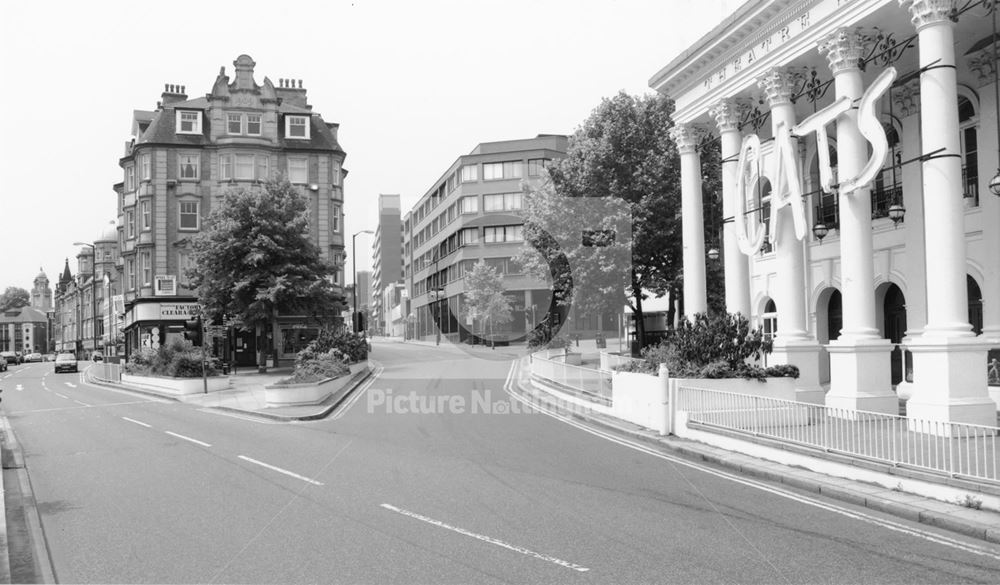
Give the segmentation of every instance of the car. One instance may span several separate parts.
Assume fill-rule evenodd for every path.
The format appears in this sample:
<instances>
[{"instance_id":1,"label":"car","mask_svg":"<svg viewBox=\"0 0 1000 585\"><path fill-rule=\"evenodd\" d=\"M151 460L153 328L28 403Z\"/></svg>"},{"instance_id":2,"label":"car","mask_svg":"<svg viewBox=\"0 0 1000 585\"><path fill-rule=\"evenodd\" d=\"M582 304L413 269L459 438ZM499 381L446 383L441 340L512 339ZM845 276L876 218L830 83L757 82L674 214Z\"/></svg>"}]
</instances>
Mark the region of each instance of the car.
<instances>
[{"instance_id":1,"label":"car","mask_svg":"<svg viewBox=\"0 0 1000 585\"><path fill-rule=\"evenodd\" d=\"M0 352L0 356L3 356L6 360L8 365L18 365L21 361L21 357L18 352L10 351L3 351L5 352Z\"/></svg>"},{"instance_id":2,"label":"car","mask_svg":"<svg viewBox=\"0 0 1000 585\"><path fill-rule=\"evenodd\" d=\"M78 365L76 356L72 353L61 353L56 356L54 364L54 372L57 373L65 371L78 372Z\"/></svg>"},{"instance_id":3,"label":"car","mask_svg":"<svg viewBox=\"0 0 1000 585\"><path fill-rule=\"evenodd\" d=\"M92 361L96 363L97 362L101 362L103 361L103 357L100 353L96 353L92 355Z\"/></svg>"},{"instance_id":4,"label":"car","mask_svg":"<svg viewBox=\"0 0 1000 585\"><path fill-rule=\"evenodd\" d=\"M6 371L7 369L7 363L6 358L1 355L0 356L0 371Z\"/></svg>"},{"instance_id":5,"label":"car","mask_svg":"<svg viewBox=\"0 0 1000 585\"><path fill-rule=\"evenodd\" d=\"M55 354L49 353L43 355L43 361L47 362L51 362L55 360Z\"/></svg>"},{"instance_id":6,"label":"car","mask_svg":"<svg viewBox=\"0 0 1000 585\"><path fill-rule=\"evenodd\" d=\"M42 354L38 353L29 353L24 356L24 362L42 362Z\"/></svg>"}]
</instances>

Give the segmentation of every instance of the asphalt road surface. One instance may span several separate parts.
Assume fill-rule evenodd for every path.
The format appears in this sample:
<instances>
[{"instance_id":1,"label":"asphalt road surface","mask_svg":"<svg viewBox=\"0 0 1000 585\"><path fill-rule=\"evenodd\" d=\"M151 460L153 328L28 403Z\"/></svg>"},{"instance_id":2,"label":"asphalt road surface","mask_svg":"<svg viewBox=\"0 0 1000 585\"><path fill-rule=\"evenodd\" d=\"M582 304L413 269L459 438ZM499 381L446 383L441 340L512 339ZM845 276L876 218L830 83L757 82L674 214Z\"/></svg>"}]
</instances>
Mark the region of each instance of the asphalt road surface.
<instances>
[{"instance_id":1,"label":"asphalt road surface","mask_svg":"<svg viewBox=\"0 0 1000 585\"><path fill-rule=\"evenodd\" d=\"M659 457L529 410L505 393L505 383L516 372L510 361L480 358L449 348L380 343L374 356L384 370L334 415L322 421L295 423L262 422L87 384L74 374L53 374L51 363L19 365L0 375L5 413L20 440L58 581L81 583L301 583L995 583L1000 581L1000 547L875 514L867 510Z\"/></svg>"}]
</instances>

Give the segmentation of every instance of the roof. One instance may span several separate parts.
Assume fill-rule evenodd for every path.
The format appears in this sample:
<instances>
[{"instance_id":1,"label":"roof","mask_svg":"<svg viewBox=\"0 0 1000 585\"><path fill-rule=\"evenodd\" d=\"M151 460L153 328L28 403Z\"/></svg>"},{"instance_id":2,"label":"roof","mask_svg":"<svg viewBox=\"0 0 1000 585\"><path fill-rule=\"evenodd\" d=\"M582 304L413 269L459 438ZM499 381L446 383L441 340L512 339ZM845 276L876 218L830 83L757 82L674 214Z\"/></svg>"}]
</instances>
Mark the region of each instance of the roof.
<instances>
[{"instance_id":1,"label":"roof","mask_svg":"<svg viewBox=\"0 0 1000 585\"><path fill-rule=\"evenodd\" d=\"M209 142L205 134L211 122L207 115L203 117L203 134L176 134L176 109L170 108L159 111L146 130L137 142L138 144L149 143L163 143L190 146L207 145Z\"/></svg>"},{"instance_id":2,"label":"roof","mask_svg":"<svg viewBox=\"0 0 1000 585\"><path fill-rule=\"evenodd\" d=\"M9 310L4 312L0 312L0 322L7 323L24 323L47 322L48 318L45 312L29 306L25 306L18 308Z\"/></svg>"},{"instance_id":3,"label":"roof","mask_svg":"<svg viewBox=\"0 0 1000 585\"><path fill-rule=\"evenodd\" d=\"M205 97L201 97L193 99L179 102L169 103L169 107L184 109L208 109L209 103Z\"/></svg>"}]
</instances>

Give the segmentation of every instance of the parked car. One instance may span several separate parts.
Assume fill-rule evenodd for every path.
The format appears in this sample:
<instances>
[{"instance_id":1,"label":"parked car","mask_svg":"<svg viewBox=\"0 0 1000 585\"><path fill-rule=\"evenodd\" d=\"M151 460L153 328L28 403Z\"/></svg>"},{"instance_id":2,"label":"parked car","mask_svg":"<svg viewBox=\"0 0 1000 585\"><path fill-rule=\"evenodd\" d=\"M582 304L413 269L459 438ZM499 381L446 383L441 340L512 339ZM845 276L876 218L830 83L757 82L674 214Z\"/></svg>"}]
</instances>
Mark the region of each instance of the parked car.
<instances>
[{"instance_id":1,"label":"parked car","mask_svg":"<svg viewBox=\"0 0 1000 585\"><path fill-rule=\"evenodd\" d=\"M17 365L21 363L21 357L18 352L10 351L3 351L5 352L0 352L0 356L4 357L9 365Z\"/></svg>"},{"instance_id":2,"label":"parked car","mask_svg":"<svg viewBox=\"0 0 1000 585\"><path fill-rule=\"evenodd\" d=\"M43 354L43 361L48 362L53 362L55 359L55 354L47 353L49 354Z\"/></svg>"},{"instance_id":3,"label":"parked car","mask_svg":"<svg viewBox=\"0 0 1000 585\"><path fill-rule=\"evenodd\" d=\"M0 356L0 371L6 371L7 369L7 363L6 358L1 355Z\"/></svg>"},{"instance_id":4,"label":"parked car","mask_svg":"<svg viewBox=\"0 0 1000 585\"><path fill-rule=\"evenodd\" d=\"M24 362L43 362L42 354L38 353L29 353L24 356Z\"/></svg>"},{"instance_id":5,"label":"parked car","mask_svg":"<svg viewBox=\"0 0 1000 585\"><path fill-rule=\"evenodd\" d=\"M59 373L65 371L78 372L78 365L76 356L72 353L61 353L56 356L56 359L54 365L54 372Z\"/></svg>"}]
</instances>

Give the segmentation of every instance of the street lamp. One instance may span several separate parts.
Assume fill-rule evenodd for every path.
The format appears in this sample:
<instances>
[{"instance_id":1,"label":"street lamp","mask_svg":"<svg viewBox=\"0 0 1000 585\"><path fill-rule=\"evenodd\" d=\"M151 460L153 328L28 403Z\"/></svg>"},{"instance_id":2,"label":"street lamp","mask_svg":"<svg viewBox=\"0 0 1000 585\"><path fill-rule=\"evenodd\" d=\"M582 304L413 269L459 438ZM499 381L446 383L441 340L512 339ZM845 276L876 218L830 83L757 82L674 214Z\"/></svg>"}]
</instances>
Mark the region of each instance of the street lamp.
<instances>
[{"instance_id":1,"label":"street lamp","mask_svg":"<svg viewBox=\"0 0 1000 585\"><path fill-rule=\"evenodd\" d=\"M352 332L357 333L359 325L358 321L357 304L358 295L359 291L356 267L356 236L364 233L371 234L375 233L371 230L362 230L352 235L352 268L354 284L352 323Z\"/></svg>"},{"instance_id":2,"label":"street lamp","mask_svg":"<svg viewBox=\"0 0 1000 585\"><path fill-rule=\"evenodd\" d=\"M89 247L92 251L91 274L92 278L91 282L92 302L92 317L91 315L93 345L91 355L91 360L93 360L93 354L97 351L97 347L96 308L96 269L97 253L95 244L79 242L74 242L74 246L82 246Z\"/></svg>"}]
</instances>

